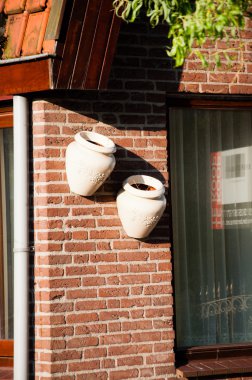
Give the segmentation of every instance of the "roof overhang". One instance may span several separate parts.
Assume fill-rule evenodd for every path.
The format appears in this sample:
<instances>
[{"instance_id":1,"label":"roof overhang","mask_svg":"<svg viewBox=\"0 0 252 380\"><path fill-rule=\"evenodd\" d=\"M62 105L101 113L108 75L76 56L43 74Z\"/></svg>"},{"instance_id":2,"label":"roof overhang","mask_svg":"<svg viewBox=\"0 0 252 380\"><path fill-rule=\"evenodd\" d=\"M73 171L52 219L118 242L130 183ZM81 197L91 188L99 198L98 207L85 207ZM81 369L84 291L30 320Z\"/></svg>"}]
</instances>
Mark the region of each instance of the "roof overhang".
<instances>
[{"instance_id":1,"label":"roof overhang","mask_svg":"<svg viewBox=\"0 0 252 380\"><path fill-rule=\"evenodd\" d=\"M112 0L75 0L67 2L63 0L52 0L50 9L46 9L46 4L39 9L35 8L36 0L22 0L22 4L30 7L33 13L29 13L25 7L21 10L13 10L20 18L26 12L26 27L30 29L29 33L38 34L37 39L38 41L32 48L25 39L26 31L18 29L25 26L21 23L16 25L16 30L11 30L12 24L10 21L7 30L7 53L14 56L8 56L0 61L0 95L11 95L56 89L102 89L106 88L120 28L120 19L116 16L112 6ZM29 17L33 17L33 23L36 17L42 20L39 29L36 24L29 24ZM50 16L47 15L47 28L43 22L46 13L50 12ZM23 36L23 40L17 36L16 43L13 37L18 33ZM15 13L7 14L6 18L15 17ZM5 7L9 4L10 0L5 0ZM41 50L37 53L38 42ZM8 34L12 37L8 41ZM31 55L25 55L28 51Z\"/></svg>"}]
</instances>

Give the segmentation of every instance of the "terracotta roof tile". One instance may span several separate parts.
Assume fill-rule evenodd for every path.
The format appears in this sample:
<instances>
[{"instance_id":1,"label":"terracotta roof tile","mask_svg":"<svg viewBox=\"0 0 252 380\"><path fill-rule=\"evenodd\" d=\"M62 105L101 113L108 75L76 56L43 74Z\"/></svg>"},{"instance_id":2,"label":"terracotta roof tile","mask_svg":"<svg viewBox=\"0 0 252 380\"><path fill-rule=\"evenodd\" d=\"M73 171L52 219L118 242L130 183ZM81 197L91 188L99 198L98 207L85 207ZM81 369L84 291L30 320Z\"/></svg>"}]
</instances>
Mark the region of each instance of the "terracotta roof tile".
<instances>
[{"instance_id":1,"label":"terracotta roof tile","mask_svg":"<svg viewBox=\"0 0 252 380\"><path fill-rule=\"evenodd\" d=\"M2 59L8 59L34 55L45 53L55 53L56 42L54 38L47 41L45 36L49 17L52 7L52 0L0 0L0 13L4 13L6 17L5 33L6 41L3 50ZM54 12L58 10L58 0L54 0ZM54 26L50 25L50 29L58 27L56 26L54 18ZM56 22L61 20L56 18Z\"/></svg>"},{"instance_id":2,"label":"terracotta roof tile","mask_svg":"<svg viewBox=\"0 0 252 380\"><path fill-rule=\"evenodd\" d=\"M4 7L5 3L5 0L0 0L0 12L3 12Z\"/></svg>"},{"instance_id":3,"label":"terracotta roof tile","mask_svg":"<svg viewBox=\"0 0 252 380\"><path fill-rule=\"evenodd\" d=\"M26 10L31 13L34 12L38 12L44 10L46 6L46 0L27 0L26 6Z\"/></svg>"},{"instance_id":4,"label":"terracotta roof tile","mask_svg":"<svg viewBox=\"0 0 252 380\"><path fill-rule=\"evenodd\" d=\"M6 0L5 3L4 12L7 14L14 14L23 12L25 10L26 0Z\"/></svg>"}]
</instances>

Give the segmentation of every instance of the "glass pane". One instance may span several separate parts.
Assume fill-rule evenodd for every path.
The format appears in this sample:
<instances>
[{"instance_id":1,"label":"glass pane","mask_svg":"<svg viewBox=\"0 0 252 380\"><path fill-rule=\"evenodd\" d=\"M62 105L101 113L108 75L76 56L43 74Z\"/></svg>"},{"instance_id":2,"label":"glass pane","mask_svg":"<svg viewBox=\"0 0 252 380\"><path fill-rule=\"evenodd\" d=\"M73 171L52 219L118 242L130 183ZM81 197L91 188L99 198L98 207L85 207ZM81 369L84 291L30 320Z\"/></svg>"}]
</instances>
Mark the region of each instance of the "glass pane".
<instances>
[{"instance_id":1,"label":"glass pane","mask_svg":"<svg viewBox=\"0 0 252 380\"><path fill-rule=\"evenodd\" d=\"M177 343L179 347L223 343L247 342L252 340L252 172L252 111L220 110L170 109L170 138L173 226L175 279L176 323Z\"/></svg>"},{"instance_id":2,"label":"glass pane","mask_svg":"<svg viewBox=\"0 0 252 380\"><path fill-rule=\"evenodd\" d=\"M1 302L1 319L0 323L1 329L1 339L13 339L13 189L13 133L12 129L6 128L0 131L0 147L1 169L1 243L0 252L3 270L2 271L0 280L3 291L3 302Z\"/></svg>"}]
</instances>

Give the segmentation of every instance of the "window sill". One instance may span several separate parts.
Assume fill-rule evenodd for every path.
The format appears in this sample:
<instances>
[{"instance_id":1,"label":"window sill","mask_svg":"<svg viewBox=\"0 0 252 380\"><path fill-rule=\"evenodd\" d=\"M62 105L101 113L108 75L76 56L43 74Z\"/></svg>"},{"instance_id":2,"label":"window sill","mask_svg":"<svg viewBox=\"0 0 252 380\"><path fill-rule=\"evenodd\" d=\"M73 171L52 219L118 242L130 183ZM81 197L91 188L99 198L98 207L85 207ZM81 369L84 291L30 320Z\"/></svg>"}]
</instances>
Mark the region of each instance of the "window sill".
<instances>
[{"instance_id":1,"label":"window sill","mask_svg":"<svg viewBox=\"0 0 252 380\"><path fill-rule=\"evenodd\" d=\"M252 344L240 344L238 345L226 345L210 346L189 348L181 352L177 353L178 362L177 371L177 376L180 378L184 378L208 376L219 375L230 375L252 373Z\"/></svg>"},{"instance_id":2,"label":"window sill","mask_svg":"<svg viewBox=\"0 0 252 380\"><path fill-rule=\"evenodd\" d=\"M181 378L199 377L206 376L234 374L242 374L252 372L252 362L250 358L246 358L242 359L232 358L233 359L213 360L204 360L200 361L194 360L184 365L178 367L176 372L178 377Z\"/></svg>"}]
</instances>

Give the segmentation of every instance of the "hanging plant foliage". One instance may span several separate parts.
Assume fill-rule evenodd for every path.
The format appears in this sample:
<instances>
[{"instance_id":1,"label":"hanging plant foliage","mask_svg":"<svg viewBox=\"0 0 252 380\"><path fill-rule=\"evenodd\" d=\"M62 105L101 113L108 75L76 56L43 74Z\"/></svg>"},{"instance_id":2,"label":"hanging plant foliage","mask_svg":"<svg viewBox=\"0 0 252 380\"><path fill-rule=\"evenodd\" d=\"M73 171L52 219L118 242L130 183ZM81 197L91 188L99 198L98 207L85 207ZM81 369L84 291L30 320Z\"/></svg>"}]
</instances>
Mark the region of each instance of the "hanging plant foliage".
<instances>
[{"instance_id":1,"label":"hanging plant foliage","mask_svg":"<svg viewBox=\"0 0 252 380\"><path fill-rule=\"evenodd\" d=\"M185 58L193 51L198 55L204 65L208 64L207 57L202 54L199 50L208 38L214 41L220 39L224 39L228 42L230 38L239 39L239 30L245 27L245 17L252 17L249 8L252 4L252 0L154 0L114 0L113 4L116 14L124 20L128 22L134 22L142 10L146 14L152 27L154 27L161 23L166 23L169 27L168 38L171 39L171 45L167 47L167 52L168 56L173 58L176 67L183 65ZM220 56L216 53L215 58L218 65L220 64ZM223 53L226 60L230 59L228 54Z\"/></svg>"}]
</instances>

